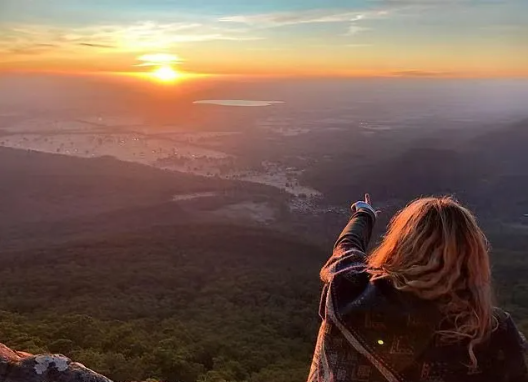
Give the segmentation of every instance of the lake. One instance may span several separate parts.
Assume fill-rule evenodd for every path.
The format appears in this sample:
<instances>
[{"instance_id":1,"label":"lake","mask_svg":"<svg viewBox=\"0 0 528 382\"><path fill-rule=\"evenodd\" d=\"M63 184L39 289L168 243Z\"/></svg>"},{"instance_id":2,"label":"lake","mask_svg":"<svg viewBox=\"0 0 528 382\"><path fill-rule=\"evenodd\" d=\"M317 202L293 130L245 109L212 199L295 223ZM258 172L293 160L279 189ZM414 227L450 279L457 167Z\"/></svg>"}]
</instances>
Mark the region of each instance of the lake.
<instances>
[{"instance_id":1,"label":"lake","mask_svg":"<svg viewBox=\"0 0 528 382\"><path fill-rule=\"evenodd\" d=\"M260 107L269 106L277 104L283 104L283 101L274 101L252 100L201 100L193 102L195 104L207 104L224 106L243 107Z\"/></svg>"}]
</instances>

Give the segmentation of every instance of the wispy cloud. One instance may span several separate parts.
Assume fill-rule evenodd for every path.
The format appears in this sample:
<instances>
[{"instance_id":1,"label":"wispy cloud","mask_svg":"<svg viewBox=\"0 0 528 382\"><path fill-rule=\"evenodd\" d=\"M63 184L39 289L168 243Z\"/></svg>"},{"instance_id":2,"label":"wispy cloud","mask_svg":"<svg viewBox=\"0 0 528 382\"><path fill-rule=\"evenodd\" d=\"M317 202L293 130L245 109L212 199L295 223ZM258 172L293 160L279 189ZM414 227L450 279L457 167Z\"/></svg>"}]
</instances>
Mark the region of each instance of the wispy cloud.
<instances>
[{"instance_id":1,"label":"wispy cloud","mask_svg":"<svg viewBox=\"0 0 528 382\"><path fill-rule=\"evenodd\" d=\"M155 54L147 54L137 57L137 60L142 62L133 66L143 67L144 66L156 66L181 63L182 59L178 56L172 54L160 53Z\"/></svg>"},{"instance_id":2,"label":"wispy cloud","mask_svg":"<svg viewBox=\"0 0 528 382\"><path fill-rule=\"evenodd\" d=\"M8 25L4 24L0 26L0 51L24 54L36 54L48 52L50 47L59 50L73 50L77 47L89 47L109 50L113 49L123 52L137 52L171 48L178 44L223 40L230 41L244 41L261 39L260 37L252 34L247 28L228 28L222 25L217 25L197 23L162 23L151 21L145 21L132 24L122 25L98 25L73 28L63 28L45 25Z\"/></svg>"},{"instance_id":3,"label":"wispy cloud","mask_svg":"<svg viewBox=\"0 0 528 382\"><path fill-rule=\"evenodd\" d=\"M363 27L353 24L349 26L347 31L344 35L351 36L355 35L361 32L369 30L370 28Z\"/></svg>"},{"instance_id":4,"label":"wispy cloud","mask_svg":"<svg viewBox=\"0 0 528 382\"><path fill-rule=\"evenodd\" d=\"M113 45L103 44L85 43L78 43L79 46L91 47L96 48L109 48L107 49L115 48L115 46Z\"/></svg>"},{"instance_id":5,"label":"wispy cloud","mask_svg":"<svg viewBox=\"0 0 528 382\"><path fill-rule=\"evenodd\" d=\"M339 23L356 22L362 20L383 17L387 15L387 11L383 10L375 11L352 11L336 10L320 9L318 10L311 10L296 12L282 12L261 14L241 15L237 15L219 18L219 21L229 23L239 23L262 28L276 27L299 24L322 23Z\"/></svg>"},{"instance_id":6,"label":"wispy cloud","mask_svg":"<svg viewBox=\"0 0 528 382\"><path fill-rule=\"evenodd\" d=\"M59 46L55 44L43 43L26 43L22 44L18 44L12 47L5 48L8 53L22 55L36 55L48 52L59 48Z\"/></svg>"},{"instance_id":7,"label":"wispy cloud","mask_svg":"<svg viewBox=\"0 0 528 382\"><path fill-rule=\"evenodd\" d=\"M387 18L390 12L384 9L376 10L365 10L359 11L328 9L318 9L295 12L283 12L259 14L241 15L237 15L219 18L219 21L225 23L242 24L257 30L260 29L275 28L295 25L332 23L343 24L343 29L342 36L353 36L359 33L367 31L372 28L364 26L364 22L369 20Z\"/></svg>"}]
</instances>

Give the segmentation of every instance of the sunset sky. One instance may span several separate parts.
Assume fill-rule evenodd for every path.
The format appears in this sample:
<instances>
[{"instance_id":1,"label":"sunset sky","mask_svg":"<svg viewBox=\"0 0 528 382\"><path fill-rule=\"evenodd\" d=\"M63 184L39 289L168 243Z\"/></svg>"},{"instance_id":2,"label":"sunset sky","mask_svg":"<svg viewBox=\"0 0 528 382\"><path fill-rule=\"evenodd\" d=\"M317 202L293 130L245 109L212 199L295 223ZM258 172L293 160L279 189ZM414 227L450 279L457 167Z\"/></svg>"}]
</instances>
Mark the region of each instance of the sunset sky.
<instances>
[{"instance_id":1,"label":"sunset sky","mask_svg":"<svg viewBox=\"0 0 528 382\"><path fill-rule=\"evenodd\" d=\"M97 72L126 72L145 71L153 63L144 59L145 55L165 54L170 57L169 64L185 72L216 74L300 76L418 76L528 77L528 0L278 0L268 1L228 0L0 0L0 71L41 71L86 73Z\"/></svg>"}]
</instances>

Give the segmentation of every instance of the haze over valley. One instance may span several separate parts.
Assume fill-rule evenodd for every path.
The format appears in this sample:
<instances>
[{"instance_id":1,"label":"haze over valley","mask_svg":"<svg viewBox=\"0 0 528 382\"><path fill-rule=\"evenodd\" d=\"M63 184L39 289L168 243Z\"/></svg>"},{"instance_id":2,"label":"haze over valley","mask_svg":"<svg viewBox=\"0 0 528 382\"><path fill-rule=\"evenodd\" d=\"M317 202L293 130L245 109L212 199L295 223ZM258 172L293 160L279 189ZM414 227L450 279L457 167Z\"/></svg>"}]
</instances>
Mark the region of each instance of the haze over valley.
<instances>
[{"instance_id":1,"label":"haze over valley","mask_svg":"<svg viewBox=\"0 0 528 382\"><path fill-rule=\"evenodd\" d=\"M358 169L396 155L426 141L431 148L460 148L475 136L524 120L528 94L525 82L506 80L446 80L401 78L361 80L252 81L220 79L200 80L164 89L161 95L152 86L133 79L88 79L61 77L38 77L4 76L1 80L0 127L0 146L87 158L110 156L123 161L143 164L157 168L209 177L241 180L269 185L283 190L295 197L324 199L324 195L302 175L309 169L336 161L346 161L343 155ZM238 95L239 99L221 101L224 95ZM280 101L263 101L259 99L280 99ZM23 86L32 79L32 86Z\"/></svg>"}]
</instances>

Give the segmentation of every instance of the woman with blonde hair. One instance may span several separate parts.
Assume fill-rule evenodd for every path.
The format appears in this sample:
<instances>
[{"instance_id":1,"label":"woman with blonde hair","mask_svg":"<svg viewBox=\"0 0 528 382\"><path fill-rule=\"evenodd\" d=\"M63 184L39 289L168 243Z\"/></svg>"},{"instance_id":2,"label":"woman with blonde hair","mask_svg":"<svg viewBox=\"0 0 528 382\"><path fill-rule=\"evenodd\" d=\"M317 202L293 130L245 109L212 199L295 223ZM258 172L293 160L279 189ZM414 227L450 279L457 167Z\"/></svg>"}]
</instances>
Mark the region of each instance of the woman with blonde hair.
<instances>
[{"instance_id":1,"label":"woman with blonde hair","mask_svg":"<svg viewBox=\"0 0 528 382\"><path fill-rule=\"evenodd\" d=\"M471 212L450 197L417 199L396 214L389 225L387 233L380 245L368 257L366 253L377 214L367 193L364 200L352 204L352 217L335 244L333 254L319 274L324 284L320 307L321 325L308 381L335 382L355 381L368 382L485 382L528 382L528 375L524 356L526 347L524 339L507 313L492 306L491 277L487 240Z\"/></svg>"}]
</instances>

